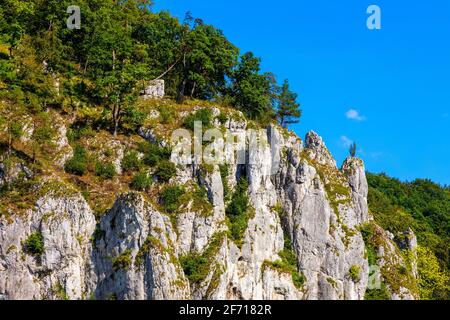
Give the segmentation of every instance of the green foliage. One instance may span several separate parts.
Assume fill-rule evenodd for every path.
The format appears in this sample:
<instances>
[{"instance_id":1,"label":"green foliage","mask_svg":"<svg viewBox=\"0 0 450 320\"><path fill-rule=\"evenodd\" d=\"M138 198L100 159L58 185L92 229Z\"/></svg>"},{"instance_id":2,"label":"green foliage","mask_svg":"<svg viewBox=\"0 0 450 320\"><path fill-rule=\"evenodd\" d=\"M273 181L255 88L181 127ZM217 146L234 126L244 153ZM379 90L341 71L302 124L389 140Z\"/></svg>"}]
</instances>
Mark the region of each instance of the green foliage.
<instances>
[{"instance_id":1,"label":"green foliage","mask_svg":"<svg viewBox=\"0 0 450 320\"><path fill-rule=\"evenodd\" d=\"M196 183L192 185L193 190L184 194L180 199L180 203L191 203L191 210L204 216L208 216L212 214L213 210L213 206L209 200L206 188L203 186L199 187Z\"/></svg>"},{"instance_id":2,"label":"green foliage","mask_svg":"<svg viewBox=\"0 0 450 320\"><path fill-rule=\"evenodd\" d=\"M229 165L227 164L221 164L223 165L219 165L219 169L221 177L223 189L224 197L224 201L228 201L230 194L231 191L228 183L229 169Z\"/></svg>"},{"instance_id":3,"label":"green foliage","mask_svg":"<svg viewBox=\"0 0 450 320\"><path fill-rule=\"evenodd\" d=\"M202 124L202 129L205 130L211 127L213 118L212 110L208 108L204 108L197 110L195 113L188 115L184 121L184 127L193 131L195 122L201 122Z\"/></svg>"},{"instance_id":4,"label":"green foliage","mask_svg":"<svg viewBox=\"0 0 450 320\"><path fill-rule=\"evenodd\" d=\"M112 179L116 174L116 169L113 163L107 163L99 161L97 161L95 167L95 174L100 177L104 179Z\"/></svg>"},{"instance_id":5,"label":"green foliage","mask_svg":"<svg viewBox=\"0 0 450 320\"><path fill-rule=\"evenodd\" d=\"M203 253L193 252L179 258L180 262L186 276L192 284L199 284L207 277L210 272L213 261L224 240L224 233L219 233L214 235L210 242L208 246Z\"/></svg>"},{"instance_id":6,"label":"green foliage","mask_svg":"<svg viewBox=\"0 0 450 320\"><path fill-rule=\"evenodd\" d=\"M381 287L380 288L368 289L366 290L364 299L367 300L390 300L391 298L387 288L385 284L383 283L381 283Z\"/></svg>"},{"instance_id":7,"label":"green foliage","mask_svg":"<svg viewBox=\"0 0 450 320\"><path fill-rule=\"evenodd\" d=\"M175 176L177 171L176 168L175 164L168 160L163 160L158 163L158 164L155 171L155 174L161 182L168 182L171 178Z\"/></svg>"},{"instance_id":8,"label":"green foliage","mask_svg":"<svg viewBox=\"0 0 450 320\"><path fill-rule=\"evenodd\" d=\"M433 251L428 248L419 246L417 250L418 263L417 264L419 276L419 290L421 299L429 300L430 299L446 299L449 294L449 284L450 278L448 273L443 272L436 257L433 252Z\"/></svg>"},{"instance_id":9,"label":"green foliage","mask_svg":"<svg viewBox=\"0 0 450 320\"><path fill-rule=\"evenodd\" d=\"M131 266L133 262L132 259L132 254L131 250L126 250L113 259L112 264L114 271L124 270L128 270Z\"/></svg>"},{"instance_id":10,"label":"green foliage","mask_svg":"<svg viewBox=\"0 0 450 320\"><path fill-rule=\"evenodd\" d=\"M436 184L428 180L418 179L412 182L402 182L397 179L390 178L384 174L372 174L368 173L367 177L369 185L369 195L368 197L369 207L373 214L375 219L380 226L398 236L406 232L411 228L417 236L419 244L421 247L430 249L438 261L441 269L444 274L449 274L450 266L450 253L447 246L450 242L450 194L447 189ZM442 298L442 290L438 290L433 297L438 299ZM446 293L448 298L449 294L447 289Z\"/></svg>"},{"instance_id":11,"label":"green foliage","mask_svg":"<svg viewBox=\"0 0 450 320\"><path fill-rule=\"evenodd\" d=\"M134 132L143 123L147 116L136 107L136 102L142 90L153 79L165 79L166 94L182 102L186 97L214 101L227 101L254 119L273 120L277 87L274 76L269 73L261 73L259 60L251 52L239 57L239 49L229 41L221 30L189 15L182 21L165 12L151 13L151 0L113 1L79 1L83 22L80 30L69 30L66 26L67 13L60 8L67 8L71 3L67 1L4 0L0 10L0 39L7 49L0 52L0 84L6 88L1 95L11 101L23 105L37 113L50 107L79 109L80 104L89 106L96 105L104 109L102 122L112 129L113 134ZM170 123L175 115L174 110L160 109L162 123ZM55 87L55 74L60 81L58 93ZM285 102L295 95L286 91ZM45 69L41 66L45 60Z\"/></svg>"},{"instance_id":12,"label":"green foliage","mask_svg":"<svg viewBox=\"0 0 450 320\"><path fill-rule=\"evenodd\" d=\"M173 213L179 209L180 205L180 201L181 197L185 194L186 190L182 187L178 186L171 186L164 189L164 190L160 196L160 199L165 211L169 213Z\"/></svg>"},{"instance_id":13,"label":"green foliage","mask_svg":"<svg viewBox=\"0 0 450 320\"><path fill-rule=\"evenodd\" d=\"M284 246L283 250L278 253L280 259L273 262L267 261L263 264L281 272L292 274L291 275L294 285L299 289L302 289L304 282L305 284L306 278L303 273L299 273L297 270L297 258L290 239L288 235L285 234L284 242Z\"/></svg>"},{"instance_id":14,"label":"green foliage","mask_svg":"<svg viewBox=\"0 0 450 320\"><path fill-rule=\"evenodd\" d=\"M277 97L277 107L276 111L279 121L280 125L283 127L287 127L288 124L298 123L301 115L301 110L299 109L300 105L297 102L297 94L291 91L289 87L289 83L288 80L285 80L281 88L281 91Z\"/></svg>"},{"instance_id":15,"label":"green foliage","mask_svg":"<svg viewBox=\"0 0 450 320\"><path fill-rule=\"evenodd\" d=\"M348 274L352 281L356 283L360 281L361 279L361 267L358 265L354 265L350 267Z\"/></svg>"},{"instance_id":16,"label":"green foliage","mask_svg":"<svg viewBox=\"0 0 450 320\"><path fill-rule=\"evenodd\" d=\"M349 152L350 156L354 158L356 156L357 150L357 146L355 142L354 142L350 145L349 150Z\"/></svg>"},{"instance_id":17,"label":"green foliage","mask_svg":"<svg viewBox=\"0 0 450 320\"><path fill-rule=\"evenodd\" d=\"M232 71L231 80L231 85L229 89L229 95L234 106L239 109L248 117L252 119L263 119L273 117L274 112L273 109L276 87L274 76L268 73L260 74L260 59L255 57L253 53L249 52L242 55L239 62Z\"/></svg>"},{"instance_id":18,"label":"green foliage","mask_svg":"<svg viewBox=\"0 0 450 320\"><path fill-rule=\"evenodd\" d=\"M166 147L161 147L157 145L151 143L145 142L147 143L140 144L139 149L140 152L144 153L144 156L143 161L146 165L153 166L157 165L157 164L163 160L167 160L170 159L171 153L171 152L170 148Z\"/></svg>"},{"instance_id":19,"label":"green foliage","mask_svg":"<svg viewBox=\"0 0 450 320\"><path fill-rule=\"evenodd\" d=\"M253 216L253 212L251 206L249 205L248 190L248 183L245 178L241 178L238 182L236 189L226 209L226 215L228 223L229 231L229 236L238 246L242 245L243 236L247 228L249 219Z\"/></svg>"},{"instance_id":20,"label":"green foliage","mask_svg":"<svg viewBox=\"0 0 450 320\"><path fill-rule=\"evenodd\" d=\"M141 168L141 160L139 159L139 155L137 151L132 150L126 152L122 160L121 165L124 170L127 171L137 170Z\"/></svg>"},{"instance_id":21,"label":"green foliage","mask_svg":"<svg viewBox=\"0 0 450 320\"><path fill-rule=\"evenodd\" d=\"M160 106L158 109L160 115L161 123L166 124L170 124L176 116L176 111L173 107L169 106Z\"/></svg>"},{"instance_id":22,"label":"green foliage","mask_svg":"<svg viewBox=\"0 0 450 320\"><path fill-rule=\"evenodd\" d=\"M39 232L35 232L30 235L25 241L25 251L29 254L36 257L40 257L44 252L44 243L42 234Z\"/></svg>"},{"instance_id":23,"label":"green foliage","mask_svg":"<svg viewBox=\"0 0 450 320\"><path fill-rule=\"evenodd\" d=\"M151 176L144 172L137 172L133 177L132 182L131 180L130 187L133 189L140 191L144 191L148 189L149 189L153 182Z\"/></svg>"},{"instance_id":24,"label":"green foliage","mask_svg":"<svg viewBox=\"0 0 450 320\"><path fill-rule=\"evenodd\" d=\"M124 113L123 120L123 127L124 127L130 130L135 131L144 124L144 122L146 118L146 114L140 111L133 105L126 107L123 112Z\"/></svg>"},{"instance_id":25,"label":"green foliage","mask_svg":"<svg viewBox=\"0 0 450 320\"><path fill-rule=\"evenodd\" d=\"M66 161L65 166L65 171L69 173L81 176L84 175L87 170L88 159L86 150L82 147L78 145L75 148L73 157L70 158Z\"/></svg>"}]
</instances>

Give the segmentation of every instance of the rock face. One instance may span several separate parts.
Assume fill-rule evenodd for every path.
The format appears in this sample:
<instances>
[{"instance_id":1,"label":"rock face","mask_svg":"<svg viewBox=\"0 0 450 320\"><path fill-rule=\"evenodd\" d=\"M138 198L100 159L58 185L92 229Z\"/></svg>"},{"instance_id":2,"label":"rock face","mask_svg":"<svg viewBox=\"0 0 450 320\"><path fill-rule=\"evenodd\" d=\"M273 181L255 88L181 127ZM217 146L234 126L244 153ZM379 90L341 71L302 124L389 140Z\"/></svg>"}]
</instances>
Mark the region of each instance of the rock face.
<instances>
[{"instance_id":1,"label":"rock face","mask_svg":"<svg viewBox=\"0 0 450 320\"><path fill-rule=\"evenodd\" d=\"M24 216L18 217L12 223L2 220L0 224L0 299L85 299L93 286L91 271L91 247L90 238L95 228L95 219L90 208L82 197L77 194L66 196L54 195L50 193L37 201L35 209L28 211ZM27 240L33 234L41 234L44 247L42 255L34 256L25 253L27 249Z\"/></svg>"},{"instance_id":2,"label":"rock face","mask_svg":"<svg viewBox=\"0 0 450 320\"><path fill-rule=\"evenodd\" d=\"M12 216L9 220L0 217L0 299L305 299L364 299L369 276L369 264L361 226L371 221L367 203L368 189L363 161L348 157L340 170L322 140L316 133L310 132L303 143L296 137L283 134L278 128L272 126L263 132L267 141L262 148L250 149L245 153L246 165L231 161L225 176L217 164L207 170L196 164L179 167L175 183L181 184L193 180L206 190L213 210L208 214L202 214L189 202L175 219L163 212L139 193L127 193L119 196L111 209L96 222L92 210L78 192L49 192L37 200L36 207L23 216ZM248 182L248 200L251 213L240 241L233 241L228 232L226 209L230 199L225 197L225 185L231 194L241 178ZM396 245L381 228L379 232L383 245L377 249L378 263L381 268L389 268L400 263L405 264ZM199 267L203 274L195 278L181 266L188 258L200 261L199 256L208 263ZM43 253L33 255L27 247L28 240L33 233L42 235ZM413 299L417 297L405 287L390 289L392 299ZM229 119L225 125L233 133L243 132L247 125L245 121ZM285 266L286 244L291 244L293 263ZM415 241L413 235L408 234L402 244L411 251ZM162 84L158 83L145 94L159 97ZM233 159L234 151L225 149L226 159ZM0 179L6 180L5 170L0 165Z\"/></svg>"},{"instance_id":3,"label":"rock face","mask_svg":"<svg viewBox=\"0 0 450 320\"><path fill-rule=\"evenodd\" d=\"M143 92L143 95L144 99L160 99L164 97L165 93L165 85L164 80L152 80L154 81L150 81L148 85Z\"/></svg>"}]
</instances>

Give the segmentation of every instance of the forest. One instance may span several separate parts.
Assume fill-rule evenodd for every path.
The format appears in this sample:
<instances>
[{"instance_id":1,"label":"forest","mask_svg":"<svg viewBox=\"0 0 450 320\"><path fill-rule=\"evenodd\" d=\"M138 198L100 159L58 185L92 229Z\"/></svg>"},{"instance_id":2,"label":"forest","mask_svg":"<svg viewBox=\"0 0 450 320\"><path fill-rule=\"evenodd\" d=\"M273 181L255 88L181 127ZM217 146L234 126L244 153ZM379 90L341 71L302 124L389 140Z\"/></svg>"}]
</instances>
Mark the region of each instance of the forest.
<instances>
[{"instance_id":1,"label":"forest","mask_svg":"<svg viewBox=\"0 0 450 320\"><path fill-rule=\"evenodd\" d=\"M402 182L385 174L368 174L369 194L368 200L370 209L376 222L382 227L397 236L397 240L410 229L417 235L419 247L418 254L418 268L422 283L420 285L422 298L433 299L449 299L450 294L449 287L450 253L450 187L441 186L429 180L423 179L417 179L411 182Z\"/></svg>"},{"instance_id":2,"label":"forest","mask_svg":"<svg viewBox=\"0 0 450 320\"><path fill-rule=\"evenodd\" d=\"M201 99L232 107L242 111L248 117L262 123L277 122L283 126L297 122L301 114L296 94L290 90L288 79L279 86L273 73L261 71L261 60L251 52L241 53L239 49L227 39L222 31L187 12L183 22L166 12L152 12L152 2L147 0L77 0L81 15L80 28L67 28L69 16L66 11L73 1L65 0L0 0L0 43L2 47L0 59L0 97L14 105L19 105L38 113L47 108L75 108L80 105L103 106L105 115L114 134L121 130L122 121L138 122L143 118L135 108L135 103L141 91L150 80L165 79L166 95L180 103L187 99ZM54 84L56 79L62 95L57 95Z\"/></svg>"}]
</instances>

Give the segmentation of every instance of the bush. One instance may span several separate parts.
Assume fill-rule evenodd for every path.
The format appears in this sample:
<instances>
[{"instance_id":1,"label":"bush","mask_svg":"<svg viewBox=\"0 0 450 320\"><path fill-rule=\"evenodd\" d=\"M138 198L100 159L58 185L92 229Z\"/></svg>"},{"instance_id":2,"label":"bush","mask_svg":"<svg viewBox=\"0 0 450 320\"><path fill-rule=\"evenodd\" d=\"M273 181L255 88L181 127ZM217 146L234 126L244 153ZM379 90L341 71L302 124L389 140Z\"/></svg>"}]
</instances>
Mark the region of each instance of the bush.
<instances>
[{"instance_id":1,"label":"bush","mask_svg":"<svg viewBox=\"0 0 450 320\"><path fill-rule=\"evenodd\" d=\"M131 250L125 250L125 251L115 258L113 260L113 267L114 271L123 270L128 270L132 263L132 255Z\"/></svg>"},{"instance_id":2,"label":"bush","mask_svg":"<svg viewBox=\"0 0 450 320\"><path fill-rule=\"evenodd\" d=\"M175 111L172 107L168 106L160 106L158 109L158 110L160 114L161 123L166 124L170 124L175 117L176 115Z\"/></svg>"},{"instance_id":3,"label":"bush","mask_svg":"<svg viewBox=\"0 0 450 320\"><path fill-rule=\"evenodd\" d=\"M224 233L216 233L212 238L208 246L202 254L196 252L192 252L180 257L180 263L186 276L191 283L200 283L207 277L211 270L211 266L215 256L220 249L223 242L224 237Z\"/></svg>"},{"instance_id":4,"label":"bush","mask_svg":"<svg viewBox=\"0 0 450 320\"><path fill-rule=\"evenodd\" d=\"M127 152L126 152L122 160L121 164L122 168L126 171L137 170L141 167L141 162L139 158L138 153L137 151L132 150Z\"/></svg>"},{"instance_id":5,"label":"bush","mask_svg":"<svg viewBox=\"0 0 450 320\"><path fill-rule=\"evenodd\" d=\"M104 179L112 179L116 174L116 170L114 164L110 163L97 162L95 168L95 174L100 177Z\"/></svg>"},{"instance_id":6,"label":"bush","mask_svg":"<svg viewBox=\"0 0 450 320\"><path fill-rule=\"evenodd\" d=\"M185 274L189 281L193 283L198 283L206 277L209 270L210 261L206 258L197 253L192 253L186 256L180 257L180 263L182 266Z\"/></svg>"},{"instance_id":7,"label":"bush","mask_svg":"<svg viewBox=\"0 0 450 320\"><path fill-rule=\"evenodd\" d=\"M154 144L148 143L144 143L139 146L139 150L144 154L143 162L147 165L151 166L155 166L157 164L161 161L170 159L171 153L171 152L170 148L166 147L161 147Z\"/></svg>"},{"instance_id":8,"label":"bush","mask_svg":"<svg viewBox=\"0 0 450 320\"><path fill-rule=\"evenodd\" d=\"M212 110L207 108L197 110L195 113L188 115L184 121L184 127L193 131L194 129L194 125L196 121L202 122L203 130L210 128L212 125L213 115Z\"/></svg>"},{"instance_id":9,"label":"bush","mask_svg":"<svg viewBox=\"0 0 450 320\"><path fill-rule=\"evenodd\" d=\"M236 244L240 245L245 231L248 225L248 221L250 218L250 211L248 195L248 183L245 178L241 178L238 184L230 202L226 209L226 215L228 219L228 224L230 233L230 237L236 242Z\"/></svg>"},{"instance_id":10,"label":"bush","mask_svg":"<svg viewBox=\"0 0 450 320\"><path fill-rule=\"evenodd\" d=\"M25 242L25 246L26 252L33 256L38 257L40 257L44 252L44 243L42 234L40 232L36 232L34 233L33 233L27 238Z\"/></svg>"},{"instance_id":11,"label":"bush","mask_svg":"<svg viewBox=\"0 0 450 320\"><path fill-rule=\"evenodd\" d=\"M349 275L353 282L357 283L358 282L361 280L361 267L357 265L353 265L349 270Z\"/></svg>"},{"instance_id":12,"label":"bush","mask_svg":"<svg viewBox=\"0 0 450 320\"><path fill-rule=\"evenodd\" d=\"M130 184L130 188L140 191L144 191L148 189L151 185L152 183L152 179L147 173L141 172L137 172L134 176Z\"/></svg>"},{"instance_id":13,"label":"bush","mask_svg":"<svg viewBox=\"0 0 450 320\"><path fill-rule=\"evenodd\" d=\"M65 170L68 174L69 173L81 176L87 171L87 161L88 163L86 150L82 147L80 146L76 146L75 148L73 157L72 157L66 161L65 166Z\"/></svg>"},{"instance_id":14,"label":"bush","mask_svg":"<svg viewBox=\"0 0 450 320\"><path fill-rule=\"evenodd\" d=\"M306 280L306 278L303 273L299 273L297 270L297 258L292 245L290 238L285 234L284 241L284 246L283 250L278 253L281 259L273 262L266 262L269 266L277 270L282 272L291 274L291 277L294 284L298 289L302 289L302 287Z\"/></svg>"},{"instance_id":15,"label":"bush","mask_svg":"<svg viewBox=\"0 0 450 320\"><path fill-rule=\"evenodd\" d=\"M145 113L144 113L140 111L135 107L132 106L125 108L124 112L123 125L124 128L132 130L136 130L136 129L144 124L146 117Z\"/></svg>"},{"instance_id":16,"label":"bush","mask_svg":"<svg viewBox=\"0 0 450 320\"><path fill-rule=\"evenodd\" d=\"M155 171L155 175L159 178L158 179L164 182L168 182L172 177L176 175L177 170L175 164L167 160L162 160L158 165Z\"/></svg>"},{"instance_id":17,"label":"bush","mask_svg":"<svg viewBox=\"0 0 450 320\"><path fill-rule=\"evenodd\" d=\"M177 186L172 186L174 187L169 187L165 189L162 193L160 197L160 199L164 207L165 211L172 213L176 211L179 207L180 205L179 201L181 197L185 194L185 190L183 187Z\"/></svg>"}]
</instances>

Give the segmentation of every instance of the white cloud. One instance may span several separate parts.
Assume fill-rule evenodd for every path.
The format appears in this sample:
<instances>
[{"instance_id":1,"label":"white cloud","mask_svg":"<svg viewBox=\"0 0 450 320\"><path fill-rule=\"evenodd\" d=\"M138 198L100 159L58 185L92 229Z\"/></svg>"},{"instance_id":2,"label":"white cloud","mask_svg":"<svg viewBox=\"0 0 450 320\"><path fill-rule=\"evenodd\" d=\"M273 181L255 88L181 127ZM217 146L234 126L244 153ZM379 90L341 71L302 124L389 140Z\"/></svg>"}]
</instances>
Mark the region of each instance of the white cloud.
<instances>
[{"instance_id":1,"label":"white cloud","mask_svg":"<svg viewBox=\"0 0 450 320\"><path fill-rule=\"evenodd\" d=\"M345 148L349 148L350 146L353 142L353 140L352 140L346 136L341 136L340 138L340 142L341 146Z\"/></svg>"},{"instance_id":2,"label":"white cloud","mask_svg":"<svg viewBox=\"0 0 450 320\"><path fill-rule=\"evenodd\" d=\"M361 115L360 115L359 111L358 111L354 109L351 109L346 112L346 117L349 119L357 121L363 121L367 118Z\"/></svg>"}]
</instances>

